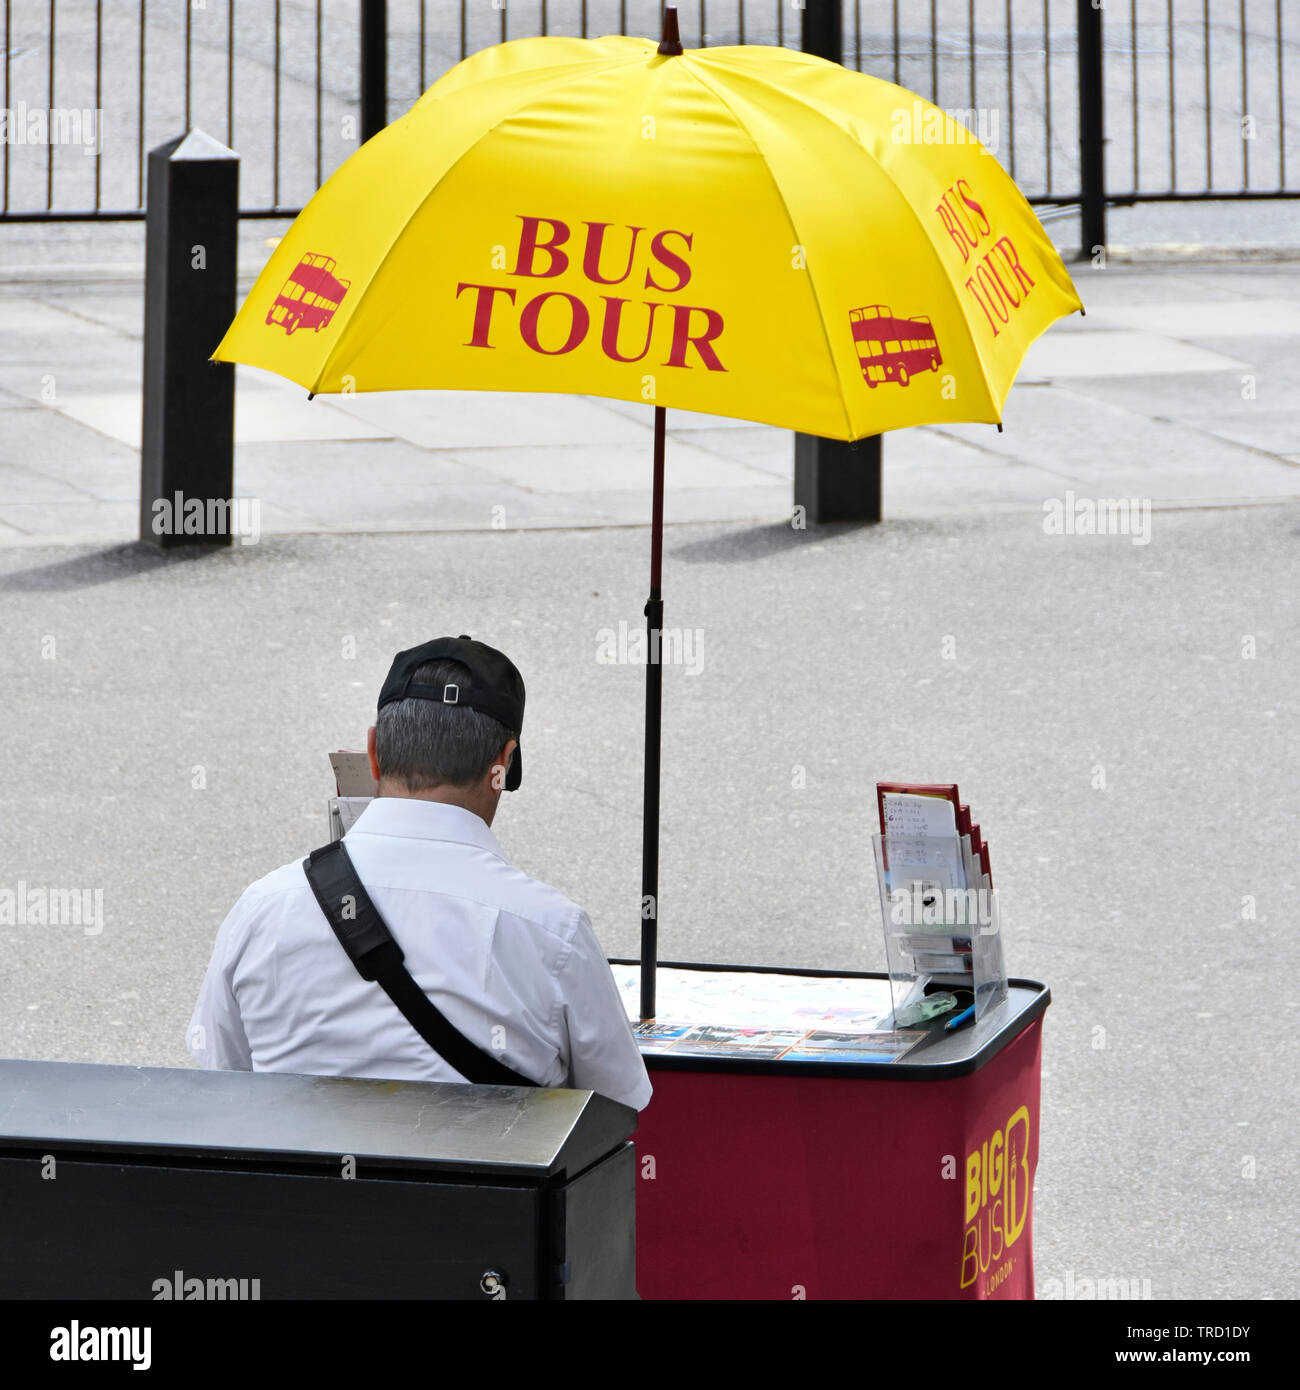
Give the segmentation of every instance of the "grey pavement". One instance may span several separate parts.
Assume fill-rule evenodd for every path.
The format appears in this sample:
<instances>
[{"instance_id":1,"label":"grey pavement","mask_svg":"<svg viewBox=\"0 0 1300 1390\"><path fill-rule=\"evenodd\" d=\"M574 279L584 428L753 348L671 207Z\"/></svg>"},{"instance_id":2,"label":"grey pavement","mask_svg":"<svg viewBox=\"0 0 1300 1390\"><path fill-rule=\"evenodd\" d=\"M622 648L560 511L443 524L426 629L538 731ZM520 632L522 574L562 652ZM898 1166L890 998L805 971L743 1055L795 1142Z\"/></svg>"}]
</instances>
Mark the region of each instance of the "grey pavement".
<instances>
[{"instance_id":1,"label":"grey pavement","mask_svg":"<svg viewBox=\"0 0 1300 1390\"><path fill-rule=\"evenodd\" d=\"M876 779L958 780L992 846L1012 972L1049 983L1035 1240L1038 1280L1128 1279L1155 1298L1294 1298L1300 1290L1294 1223L1300 1003L1290 982L1300 809L1298 598L1300 502L1277 497L1255 506L1157 511L1147 546L1123 536L1048 536L1033 510L969 508L937 517L800 532L776 521L672 527L664 553L668 625L698 632L700 669L666 668L661 905L664 959L880 969L882 953L870 843ZM161 559L130 544L0 549L6 773L0 792L0 882L103 890L104 927L0 925L6 964L0 1055L183 1066L189 1012L220 920L246 883L325 840L329 748L359 745L391 653L437 631L468 631L510 651L530 683L525 785L504 801L495 829L518 864L584 903L611 955L637 951L643 669L598 661L601 632L639 624L648 555L643 527L455 534L267 536L259 545Z\"/></svg>"},{"instance_id":2,"label":"grey pavement","mask_svg":"<svg viewBox=\"0 0 1300 1390\"><path fill-rule=\"evenodd\" d=\"M1072 267L1088 315L1062 320L1033 346L1005 409L1003 434L987 425L933 427L892 433L885 440L885 506L891 518L926 517L969 509L1041 509L1046 499L1076 496L1149 498L1156 507L1262 503L1300 494L1300 261L1279 252L1254 262L1166 257ZM306 392L259 369L237 368L236 493L258 501L262 531L273 533L481 530L643 524L647 521L652 409L594 398L466 392L406 392L306 399ZM47 232L11 229L0 260L0 545L134 538L138 532L142 293L139 227L106 238L102 227L50 244ZM777 520L790 515L794 450L790 433L737 420L670 412L666 515L670 523ZM241 249L241 296L269 253L274 229L244 226ZM71 253L92 246L104 260L88 263Z\"/></svg>"}]
</instances>

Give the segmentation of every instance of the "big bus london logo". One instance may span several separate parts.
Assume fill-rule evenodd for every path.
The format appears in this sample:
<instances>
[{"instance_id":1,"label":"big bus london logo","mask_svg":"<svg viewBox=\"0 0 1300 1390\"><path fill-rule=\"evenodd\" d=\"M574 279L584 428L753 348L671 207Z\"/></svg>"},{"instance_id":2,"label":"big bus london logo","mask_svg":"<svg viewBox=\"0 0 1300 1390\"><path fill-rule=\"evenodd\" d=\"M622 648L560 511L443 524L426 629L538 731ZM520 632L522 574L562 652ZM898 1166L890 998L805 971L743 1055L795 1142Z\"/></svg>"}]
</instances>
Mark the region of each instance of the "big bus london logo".
<instances>
[{"instance_id":1,"label":"big bus london logo","mask_svg":"<svg viewBox=\"0 0 1300 1390\"><path fill-rule=\"evenodd\" d=\"M877 304L851 310L849 317L864 381L872 389L884 382L896 382L905 388L913 375L926 370L938 372L942 359L931 320L926 314L908 318L896 317L887 305Z\"/></svg>"},{"instance_id":2,"label":"big bus london logo","mask_svg":"<svg viewBox=\"0 0 1300 1390\"><path fill-rule=\"evenodd\" d=\"M323 254L309 253L304 255L285 282L266 317L266 325L280 325L290 336L300 327L312 329L317 332L328 325L350 286L351 281L335 277L335 260Z\"/></svg>"}]
</instances>

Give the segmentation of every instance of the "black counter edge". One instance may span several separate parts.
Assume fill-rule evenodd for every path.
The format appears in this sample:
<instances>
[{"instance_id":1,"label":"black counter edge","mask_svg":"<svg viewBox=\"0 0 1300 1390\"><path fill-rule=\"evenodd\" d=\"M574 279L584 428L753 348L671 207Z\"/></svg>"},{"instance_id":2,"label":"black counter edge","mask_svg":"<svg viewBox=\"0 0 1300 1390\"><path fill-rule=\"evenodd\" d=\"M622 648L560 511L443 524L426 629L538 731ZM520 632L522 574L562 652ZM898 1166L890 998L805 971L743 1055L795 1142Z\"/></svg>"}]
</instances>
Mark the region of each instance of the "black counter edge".
<instances>
[{"instance_id":1,"label":"black counter edge","mask_svg":"<svg viewBox=\"0 0 1300 1390\"><path fill-rule=\"evenodd\" d=\"M1040 981L1020 977L1008 977L1008 986L1037 992L1034 1000L981 1046L973 1056L950 1063L904 1065L905 1057L898 1063L832 1063L680 1056L658 1053L641 1054L648 1072L685 1072L773 1076L787 1079L812 1078L872 1081L933 1082L960 1078L977 1072L1030 1025L1042 1017L1051 1001L1050 989ZM826 978L888 979L887 972L659 961L659 968L688 969L726 973L778 974ZM638 960L610 957L610 965L640 965Z\"/></svg>"}]
</instances>

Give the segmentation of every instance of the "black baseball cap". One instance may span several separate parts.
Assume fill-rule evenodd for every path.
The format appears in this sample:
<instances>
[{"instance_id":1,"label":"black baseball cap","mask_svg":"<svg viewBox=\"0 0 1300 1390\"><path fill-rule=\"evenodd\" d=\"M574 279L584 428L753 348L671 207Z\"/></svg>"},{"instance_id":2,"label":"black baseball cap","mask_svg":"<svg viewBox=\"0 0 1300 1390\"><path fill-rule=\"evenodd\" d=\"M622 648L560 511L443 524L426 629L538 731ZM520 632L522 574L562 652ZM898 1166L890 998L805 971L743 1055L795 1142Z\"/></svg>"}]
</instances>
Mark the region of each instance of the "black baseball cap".
<instances>
[{"instance_id":1,"label":"black baseball cap","mask_svg":"<svg viewBox=\"0 0 1300 1390\"><path fill-rule=\"evenodd\" d=\"M418 698L471 708L498 721L518 739L521 732L525 702L524 682L517 668L503 653L466 635L436 639L397 654L379 695L378 708L398 700ZM438 660L455 660L469 669L472 679L469 689L463 689L455 683L433 686L413 683L414 673L424 664ZM517 790L522 778L521 750L516 745L507 771L505 790Z\"/></svg>"}]
</instances>

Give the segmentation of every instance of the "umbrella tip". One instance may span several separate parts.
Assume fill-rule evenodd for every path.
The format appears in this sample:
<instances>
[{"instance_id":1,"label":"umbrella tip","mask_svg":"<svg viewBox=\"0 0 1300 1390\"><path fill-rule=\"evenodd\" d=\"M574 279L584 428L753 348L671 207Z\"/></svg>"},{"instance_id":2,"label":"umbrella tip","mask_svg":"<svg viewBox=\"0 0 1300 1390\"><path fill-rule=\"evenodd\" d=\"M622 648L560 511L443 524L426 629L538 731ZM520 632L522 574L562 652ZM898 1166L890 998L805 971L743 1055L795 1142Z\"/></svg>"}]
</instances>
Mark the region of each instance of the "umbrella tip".
<instances>
[{"instance_id":1,"label":"umbrella tip","mask_svg":"<svg viewBox=\"0 0 1300 1390\"><path fill-rule=\"evenodd\" d=\"M664 9L662 36L657 51L660 56L681 56L684 51L680 39L677 10L676 6L668 6Z\"/></svg>"}]
</instances>

